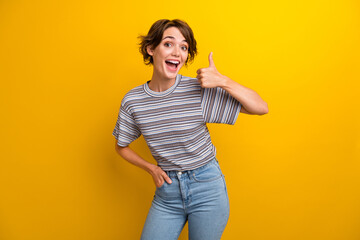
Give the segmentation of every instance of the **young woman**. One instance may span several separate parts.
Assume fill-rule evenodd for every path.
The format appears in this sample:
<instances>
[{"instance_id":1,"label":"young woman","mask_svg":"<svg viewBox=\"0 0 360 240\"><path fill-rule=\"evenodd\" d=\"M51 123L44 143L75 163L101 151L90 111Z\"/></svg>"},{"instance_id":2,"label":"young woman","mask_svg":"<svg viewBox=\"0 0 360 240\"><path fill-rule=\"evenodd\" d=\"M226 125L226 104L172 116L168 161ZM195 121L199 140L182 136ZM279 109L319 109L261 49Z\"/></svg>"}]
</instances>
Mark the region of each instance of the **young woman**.
<instances>
[{"instance_id":1,"label":"young woman","mask_svg":"<svg viewBox=\"0 0 360 240\"><path fill-rule=\"evenodd\" d=\"M140 51L143 56L145 63L153 65L153 74L151 80L129 91L122 100L117 121L112 135L116 137L115 147L120 156L129 162L145 170L151 175L156 186L155 194L141 236L142 240L164 240L177 239L188 220L189 240L216 240L220 239L229 218L229 202L225 180L216 157L216 149L212 143L206 123L216 123L235 124L239 112L260 115L268 112L267 105L256 92L239 84L218 72L212 58L212 52L209 56L209 67L198 69L196 78L183 76L178 73L182 66L192 61L197 53L196 42L192 31L186 22L176 19L172 20L162 19L154 23L146 36L141 36ZM144 137L157 165L152 164L142 158L127 146L141 135Z\"/></svg>"}]
</instances>

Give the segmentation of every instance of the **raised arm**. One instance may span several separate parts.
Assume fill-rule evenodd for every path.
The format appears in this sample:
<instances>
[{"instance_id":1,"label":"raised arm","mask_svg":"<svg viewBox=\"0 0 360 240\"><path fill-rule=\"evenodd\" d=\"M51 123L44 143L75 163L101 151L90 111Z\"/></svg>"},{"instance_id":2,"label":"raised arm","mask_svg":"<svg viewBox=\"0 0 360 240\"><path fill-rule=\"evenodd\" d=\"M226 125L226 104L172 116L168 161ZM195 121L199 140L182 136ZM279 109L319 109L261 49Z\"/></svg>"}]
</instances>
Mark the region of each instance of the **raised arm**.
<instances>
[{"instance_id":1,"label":"raised arm","mask_svg":"<svg viewBox=\"0 0 360 240\"><path fill-rule=\"evenodd\" d=\"M242 108L240 111L244 109L243 113L247 113L251 114L262 115L268 113L268 106L266 102L253 90L242 85L225 76L223 76L224 80L222 85L220 86L225 90L242 104Z\"/></svg>"},{"instance_id":2,"label":"raised arm","mask_svg":"<svg viewBox=\"0 0 360 240\"><path fill-rule=\"evenodd\" d=\"M268 113L268 106L266 102L253 90L242 85L234 81L228 77L224 75L220 74L216 68L212 58L212 51L209 55L209 67L203 68L197 70L197 78L200 84L204 88L208 88L221 87L226 91L233 97L239 101L242 105L240 112L251 114L262 115Z\"/></svg>"}]
</instances>

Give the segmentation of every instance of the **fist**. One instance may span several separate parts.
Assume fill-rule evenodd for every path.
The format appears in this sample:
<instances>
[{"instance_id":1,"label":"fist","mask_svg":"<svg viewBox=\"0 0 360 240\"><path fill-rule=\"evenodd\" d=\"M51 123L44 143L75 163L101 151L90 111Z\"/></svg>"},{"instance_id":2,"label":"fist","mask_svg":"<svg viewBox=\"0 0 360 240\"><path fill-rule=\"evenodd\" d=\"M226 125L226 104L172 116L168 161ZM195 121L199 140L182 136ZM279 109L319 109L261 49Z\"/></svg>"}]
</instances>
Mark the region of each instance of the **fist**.
<instances>
[{"instance_id":1,"label":"fist","mask_svg":"<svg viewBox=\"0 0 360 240\"><path fill-rule=\"evenodd\" d=\"M211 52L208 57L209 61L209 67L205 68L201 68L197 70L197 78L202 88L210 88L221 87L224 81L224 76L219 73L215 66L212 56L212 52Z\"/></svg>"}]
</instances>

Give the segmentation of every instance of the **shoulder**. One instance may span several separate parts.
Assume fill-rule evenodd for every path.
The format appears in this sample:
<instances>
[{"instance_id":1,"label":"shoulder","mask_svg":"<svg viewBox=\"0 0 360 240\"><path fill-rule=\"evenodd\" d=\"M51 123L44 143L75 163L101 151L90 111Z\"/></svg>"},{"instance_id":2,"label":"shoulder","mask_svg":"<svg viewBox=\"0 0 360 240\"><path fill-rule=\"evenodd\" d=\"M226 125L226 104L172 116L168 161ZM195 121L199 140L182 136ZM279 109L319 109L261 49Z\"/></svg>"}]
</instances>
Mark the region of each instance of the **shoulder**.
<instances>
[{"instance_id":1,"label":"shoulder","mask_svg":"<svg viewBox=\"0 0 360 240\"><path fill-rule=\"evenodd\" d=\"M195 84L196 83L198 85L200 85L197 79L197 78L185 76L182 75L181 78L181 82L187 83L191 83Z\"/></svg>"},{"instance_id":2,"label":"shoulder","mask_svg":"<svg viewBox=\"0 0 360 240\"><path fill-rule=\"evenodd\" d=\"M143 89L143 85L140 85L128 91L124 96L121 102L121 106L126 109L128 109L134 102L138 102L140 100L145 97L144 91Z\"/></svg>"},{"instance_id":3,"label":"shoulder","mask_svg":"<svg viewBox=\"0 0 360 240\"><path fill-rule=\"evenodd\" d=\"M187 86L199 89L200 91L200 88L202 92L215 94L218 93L226 93L226 91L220 87L212 88L205 88L201 87L201 86L197 78L195 78L191 77L183 76L182 75L181 82L183 86Z\"/></svg>"},{"instance_id":4,"label":"shoulder","mask_svg":"<svg viewBox=\"0 0 360 240\"><path fill-rule=\"evenodd\" d=\"M183 76L182 75L181 80L180 86L184 88L198 89L199 91L201 88L200 84L197 79L197 78L185 76Z\"/></svg>"}]
</instances>

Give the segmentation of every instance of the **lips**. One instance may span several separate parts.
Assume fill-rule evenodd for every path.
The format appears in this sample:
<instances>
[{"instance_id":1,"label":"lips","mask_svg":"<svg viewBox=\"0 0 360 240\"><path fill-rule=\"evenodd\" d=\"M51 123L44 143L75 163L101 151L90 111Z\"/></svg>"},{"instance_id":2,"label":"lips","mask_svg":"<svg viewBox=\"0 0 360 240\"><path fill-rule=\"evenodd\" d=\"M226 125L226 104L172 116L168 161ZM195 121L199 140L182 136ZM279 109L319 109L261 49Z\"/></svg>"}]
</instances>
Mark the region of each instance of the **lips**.
<instances>
[{"instance_id":1,"label":"lips","mask_svg":"<svg viewBox=\"0 0 360 240\"><path fill-rule=\"evenodd\" d=\"M168 59L170 60L165 60L165 62L167 66L170 71L176 71L180 63L180 61L176 60Z\"/></svg>"}]
</instances>

